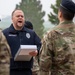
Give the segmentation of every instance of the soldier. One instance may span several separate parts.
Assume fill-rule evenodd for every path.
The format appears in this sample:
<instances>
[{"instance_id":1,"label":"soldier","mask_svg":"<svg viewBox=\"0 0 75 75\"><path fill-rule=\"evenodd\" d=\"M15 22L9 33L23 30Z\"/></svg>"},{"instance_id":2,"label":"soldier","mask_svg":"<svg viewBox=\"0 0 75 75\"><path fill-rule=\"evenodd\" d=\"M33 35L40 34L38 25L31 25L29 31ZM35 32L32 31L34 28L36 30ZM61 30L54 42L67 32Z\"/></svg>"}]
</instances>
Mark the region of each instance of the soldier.
<instances>
[{"instance_id":1,"label":"soldier","mask_svg":"<svg viewBox=\"0 0 75 75\"><path fill-rule=\"evenodd\" d=\"M59 11L58 9L58 13L59 25L58 25L55 27L45 35L42 41L42 45L40 55L40 62L39 60L40 70L39 75L75 75L75 23L74 25L73 20L75 13L75 3L71 0L62 0L60 6Z\"/></svg>"},{"instance_id":2,"label":"soldier","mask_svg":"<svg viewBox=\"0 0 75 75\"><path fill-rule=\"evenodd\" d=\"M10 49L7 42L5 37L1 31L0 29L0 75L9 75L9 70L10 62L10 58L11 54Z\"/></svg>"}]
</instances>

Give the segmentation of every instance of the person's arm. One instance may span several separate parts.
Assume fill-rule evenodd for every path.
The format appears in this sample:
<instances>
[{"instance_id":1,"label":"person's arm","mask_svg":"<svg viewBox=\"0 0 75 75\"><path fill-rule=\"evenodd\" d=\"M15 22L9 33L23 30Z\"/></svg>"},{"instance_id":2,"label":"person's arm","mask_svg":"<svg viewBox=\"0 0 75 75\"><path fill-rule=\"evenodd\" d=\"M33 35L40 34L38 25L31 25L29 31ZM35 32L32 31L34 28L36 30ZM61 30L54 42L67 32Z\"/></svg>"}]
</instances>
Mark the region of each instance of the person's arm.
<instances>
[{"instance_id":1,"label":"person's arm","mask_svg":"<svg viewBox=\"0 0 75 75\"><path fill-rule=\"evenodd\" d=\"M4 35L1 30L0 33L0 58L3 57L0 61L1 63L4 59L4 62L7 62L5 63L9 62L9 58L11 57L11 53L10 48Z\"/></svg>"},{"instance_id":2,"label":"person's arm","mask_svg":"<svg viewBox=\"0 0 75 75\"><path fill-rule=\"evenodd\" d=\"M41 45L39 60L40 58L39 62L40 72L39 70L39 75L51 75L49 74L52 66L52 53L51 55L52 49L52 45L51 41L52 43L51 38L51 34L46 34L48 35L45 35L42 41L42 47Z\"/></svg>"},{"instance_id":3,"label":"person's arm","mask_svg":"<svg viewBox=\"0 0 75 75\"><path fill-rule=\"evenodd\" d=\"M41 46L41 40L38 35L34 32L34 39L35 43L34 43L37 47L37 51L30 53L33 57L34 55L35 57L38 61L39 63L39 54Z\"/></svg>"},{"instance_id":4,"label":"person's arm","mask_svg":"<svg viewBox=\"0 0 75 75\"><path fill-rule=\"evenodd\" d=\"M37 51L33 52L33 56L37 56L36 55L38 56L39 55L39 51L41 47L41 40L34 31L34 45L38 46L37 47ZM31 53L30 52L30 54L31 54Z\"/></svg>"}]
</instances>

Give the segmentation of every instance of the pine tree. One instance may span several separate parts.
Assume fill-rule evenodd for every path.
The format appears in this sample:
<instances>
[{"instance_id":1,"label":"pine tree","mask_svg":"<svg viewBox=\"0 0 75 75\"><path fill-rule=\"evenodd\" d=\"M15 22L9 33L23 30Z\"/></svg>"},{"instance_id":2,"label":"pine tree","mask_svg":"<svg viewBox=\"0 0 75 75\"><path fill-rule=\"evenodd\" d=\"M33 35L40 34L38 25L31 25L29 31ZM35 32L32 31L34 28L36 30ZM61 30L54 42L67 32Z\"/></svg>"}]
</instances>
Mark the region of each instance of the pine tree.
<instances>
[{"instance_id":1,"label":"pine tree","mask_svg":"<svg viewBox=\"0 0 75 75\"><path fill-rule=\"evenodd\" d=\"M51 11L49 15L48 13L49 20L52 24L57 25L59 22L57 15L58 15L58 11L60 4L61 0L56 0L56 4L52 5L54 4L51 4L51 7L53 11L52 13Z\"/></svg>"},{"instance_id":2,"label":"pine tree","mask_svg":"<svg viewBox=\"0 0 75 75\"><path fill-rule=\"evenodd\" d=\"M36 0L22 0L20 4L18 5L16 5L16 10L18 8L22 9L25 15L25 20L27 20L31 22L32 22L35 32L36 32L41 38L44 32L44 28L43 23L44 22L43 18L45 14L44 10L43 12L42 10L42 6L39 0L38 1Z\"/></svg>"}]
</instances>

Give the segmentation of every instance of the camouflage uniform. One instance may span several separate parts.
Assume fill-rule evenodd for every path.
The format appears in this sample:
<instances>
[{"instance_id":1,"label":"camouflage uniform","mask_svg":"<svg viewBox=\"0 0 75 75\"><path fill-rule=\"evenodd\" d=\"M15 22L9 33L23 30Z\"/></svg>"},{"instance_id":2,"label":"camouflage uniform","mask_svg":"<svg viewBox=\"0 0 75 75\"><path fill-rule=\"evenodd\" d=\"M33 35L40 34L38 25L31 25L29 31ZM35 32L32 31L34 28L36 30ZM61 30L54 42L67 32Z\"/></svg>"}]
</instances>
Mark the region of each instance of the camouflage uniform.
<instances>
[{"instance_id":1,"label":"camouflage uniform","mask_svg":"<svg viewBox=\"0 0 75 75\"><path fill-rule=\"evenodd\" d=\"M38 56L34 56L36 57L33 57L34 62L33 63L32 74L33 75L38 75L39 68L38 61Z\"/></svg>"},{"instance_id":2,"label":"camouflage uniform","mask_svg":"<svg viewBox=\"0 0 75 75\"><path fill-rule=\"evenodd\" d=\"M6 39L1 31L0 32L0 75L9 75L9 69L10 57L11 56L10 53L10 49L7 43Z\"/></svg>"},{"instance_id":3,"label":"camouflage uniform","mask_svg":"<svg viewBox=\"0 0 75 75\"><path fill-rule=\"evenodd\" d=\"M44 37L42 43L42 45L40 55L40 61L39 66L40 64L40 70L39 75L75 75L75 26L73 22L65 22L61 23L52 30L47 33Z\"/></svg>"}]
</instances>

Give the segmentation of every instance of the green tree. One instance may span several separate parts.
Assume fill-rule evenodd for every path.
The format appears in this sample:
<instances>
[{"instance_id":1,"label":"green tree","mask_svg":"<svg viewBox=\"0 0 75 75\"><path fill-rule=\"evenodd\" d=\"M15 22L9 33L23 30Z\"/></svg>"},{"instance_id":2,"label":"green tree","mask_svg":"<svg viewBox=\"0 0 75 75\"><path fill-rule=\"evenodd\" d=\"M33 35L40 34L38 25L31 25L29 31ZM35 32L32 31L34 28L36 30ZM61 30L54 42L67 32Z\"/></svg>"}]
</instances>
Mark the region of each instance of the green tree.
<instances>
[{"instance_id":1,"label":"green tree","mask_svg":"<svg viewBox=\"0 0 75 75\"><path fill-rule=\"evenodd\" d=\"M51 12L50 13L49 15L48 13L49 20L52 24L57 25L59 22L57 15L58 15L58 11L60 4L61 0L56 0L56 4L53 5L52 3L50 9L51 7L53 11Z\"/></svg>"},{"instance_id":2,"label":"green tree","mask_svg":"<svg viewBox=\"0 0 75 75\"><path fill-rule=\"evenodd\" d=\"M16 5L16 10L18 8L22 9L25 15L25 19L31 22L32 22L35 32L36 32L41 38L44 32L44 28L43 23L44 22L43 18L45 14L44 10L43 12L42 10L42 6L39 0L23 0L20 2L21 3Z\"/></svg>"}]
</instances>

